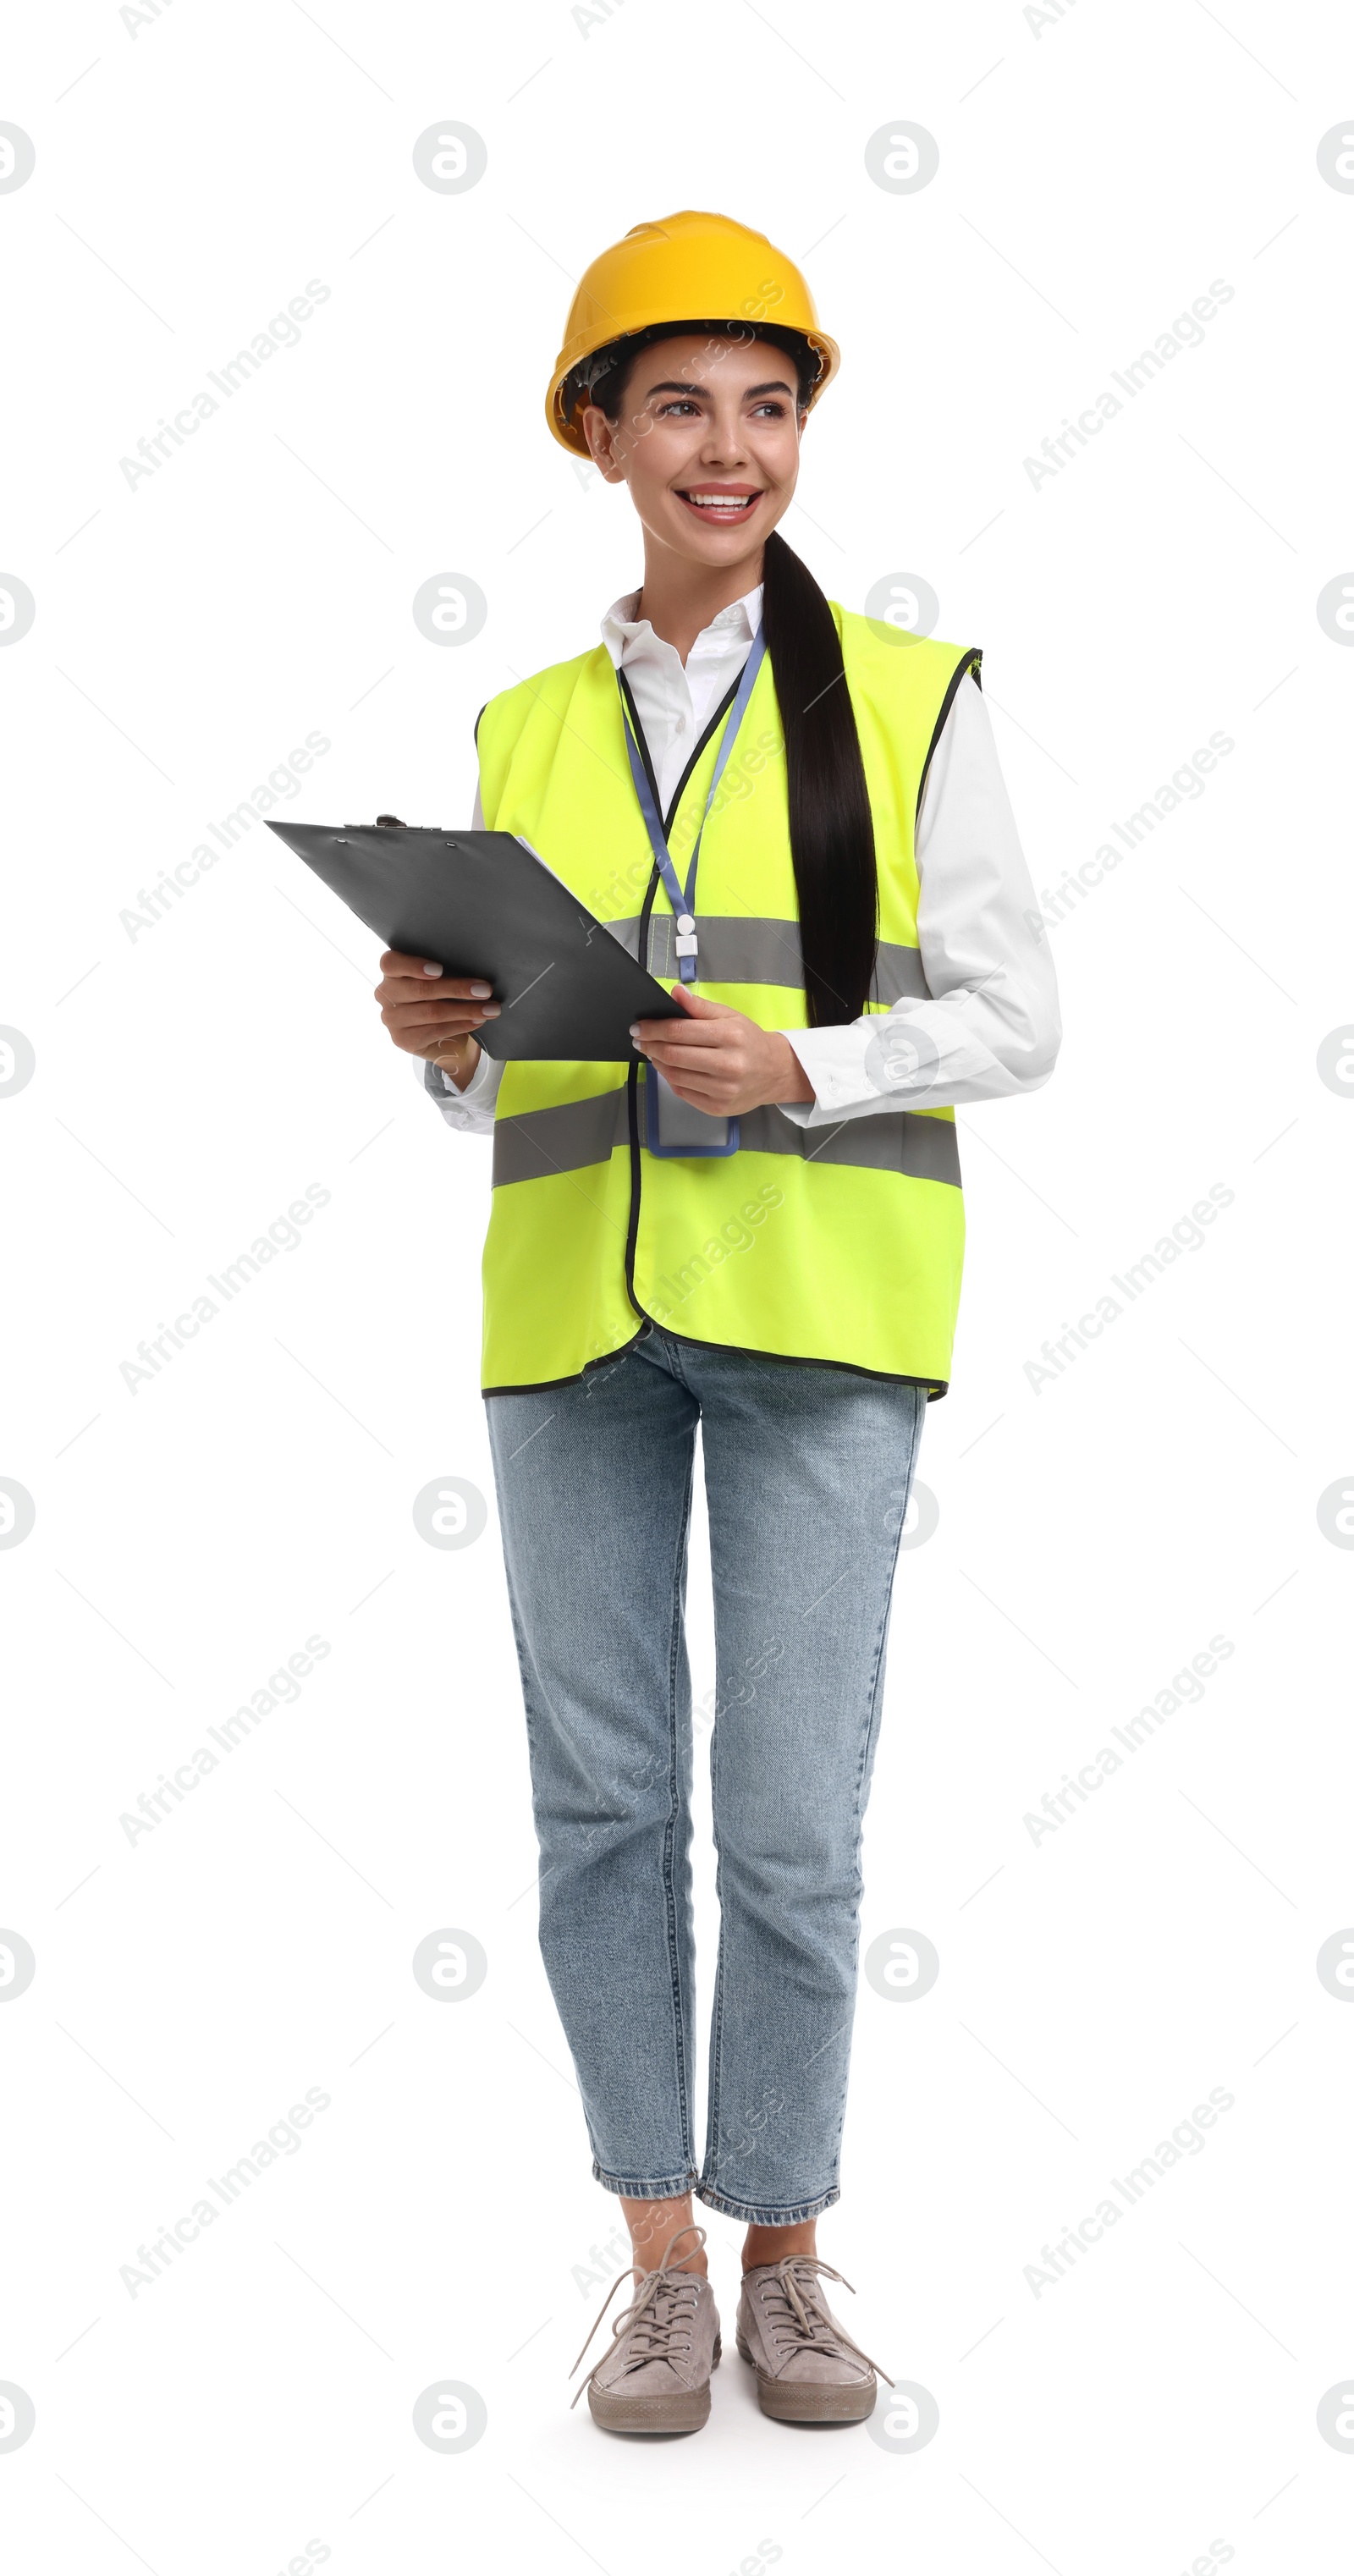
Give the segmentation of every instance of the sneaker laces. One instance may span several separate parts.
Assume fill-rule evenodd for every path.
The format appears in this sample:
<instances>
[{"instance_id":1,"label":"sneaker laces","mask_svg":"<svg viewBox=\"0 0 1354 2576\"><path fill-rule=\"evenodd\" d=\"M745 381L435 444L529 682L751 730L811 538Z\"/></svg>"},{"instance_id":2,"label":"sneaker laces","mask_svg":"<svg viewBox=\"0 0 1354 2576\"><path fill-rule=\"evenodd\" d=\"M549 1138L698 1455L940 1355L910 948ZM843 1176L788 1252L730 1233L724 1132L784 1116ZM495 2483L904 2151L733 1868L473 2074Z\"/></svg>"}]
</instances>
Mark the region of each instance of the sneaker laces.
<instances>
[{"instance_id":1,"label":"sneaker laces","mask_svg":"<svg viewBox=\"0 0 1354 2576\"><path fill-rule=\"evenodd\" d=\"M684 2271L683 2266L706 2242L706 2230L696 2224L679 2231L669 2242L660 2266L644 2274L632 2303L612 2323L613 2346L595 2364L571 2401L571 2410L598 2373L614 2359L619 2339L633 2333L634 2345L619 2375L621 2379L654 2360L672 2364L686 2357L691 2347L691 2329L703 2277ZM633 2266L617 2274L571 2371L570 2377L580 2366L621 2281L634 2279ZM673 2247L689 2234L698 2241L678 2263L673 2261Z\"/></svg>"},{"instance_id":2,"label":"sneaker laces","mask_svg":"<svg viewBox=\"0 0 1354 2576\"><path fill-rule=\"evenodd\" d=\"M893 2376L874 2360L825 2311L817 2290L820 2278L831 2278L856 2294L844 2275L817 2257L797 2253L766 2269L758 2286L758 2302L776 2347L778 2361L788 2360L800 2351L809 2350L840 2358L849 2352L867 2364L890 2387L894 2386Z\"/></svg>"}]
</instances>

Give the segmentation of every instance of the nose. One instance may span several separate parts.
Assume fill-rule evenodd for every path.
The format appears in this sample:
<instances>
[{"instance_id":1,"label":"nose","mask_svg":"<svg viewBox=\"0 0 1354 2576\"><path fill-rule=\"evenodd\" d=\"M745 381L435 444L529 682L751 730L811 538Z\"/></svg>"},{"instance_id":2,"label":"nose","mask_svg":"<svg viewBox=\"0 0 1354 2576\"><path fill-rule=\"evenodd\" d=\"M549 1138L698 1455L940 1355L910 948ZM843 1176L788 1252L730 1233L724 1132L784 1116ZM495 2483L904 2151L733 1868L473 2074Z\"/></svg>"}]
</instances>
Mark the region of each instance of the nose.
<instances>
[{"instance_id":1,"label":"nose","mask_svg":"<svg viewBox=\"0 0 1354 2576\"><path fill-rule=\"evenodd\" d=\"M747 446L739 416L735 410L731 415L713 414L710 420L702 447L702 462L713 467L732 467L746 463Z\"/></svg>"}]
</instances>

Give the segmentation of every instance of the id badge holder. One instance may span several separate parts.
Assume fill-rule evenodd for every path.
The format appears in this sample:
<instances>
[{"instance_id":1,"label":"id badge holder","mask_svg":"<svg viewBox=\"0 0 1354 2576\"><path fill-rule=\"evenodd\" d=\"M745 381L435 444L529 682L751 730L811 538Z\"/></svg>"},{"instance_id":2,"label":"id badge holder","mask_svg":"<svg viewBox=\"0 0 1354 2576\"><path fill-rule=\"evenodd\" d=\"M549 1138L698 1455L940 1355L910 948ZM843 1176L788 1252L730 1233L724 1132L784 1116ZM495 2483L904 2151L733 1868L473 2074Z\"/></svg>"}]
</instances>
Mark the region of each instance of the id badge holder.
<instances>
[{"instance_id":1,"label":"id badge holder","mask_svg":"<svg viewBox=\"0 0 1354 2576\"><path fill-rule=\"evenodd\" d=\"M651 1155L669 1159L725 1157L739 1151L739 1120L709 1115L680 1099L650 1063L644 1073L646 1144Z\"/></svg>"}]
</instances>

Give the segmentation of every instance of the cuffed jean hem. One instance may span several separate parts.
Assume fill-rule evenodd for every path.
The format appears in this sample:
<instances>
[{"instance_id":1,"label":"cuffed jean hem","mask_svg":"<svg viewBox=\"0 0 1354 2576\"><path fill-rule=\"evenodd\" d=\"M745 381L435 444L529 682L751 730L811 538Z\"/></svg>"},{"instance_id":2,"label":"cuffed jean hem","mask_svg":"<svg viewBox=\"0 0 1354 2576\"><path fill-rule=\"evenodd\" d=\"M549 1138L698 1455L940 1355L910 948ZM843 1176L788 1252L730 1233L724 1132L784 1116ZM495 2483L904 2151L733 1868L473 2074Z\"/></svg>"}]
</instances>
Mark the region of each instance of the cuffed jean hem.
<instances>
[{"instance_id":1,"label":"cuffed jean hem","mask_svg":"<svg viewBox=\"0 0 1354 2576\"><path fill-rule=\"evenodd\" d=\"M693 2190L697 2181L695 2168L678 2177L657 2178L619 2177L605 2172L594 2158L592 2169L593 2177L604 2189L633 2200L656 2200L681 2197Z\"/></svg>"},{"instance_id":2,"label":"cuffed jean hem","mask_svg":"<svg viewBox=\"0 0 1354 2576\"><path fill-rule=\"evenodd\" d=\"M746 2203L730 2198L703 2181L694 2184L695 2195L704 2205L749 2225L788 2226L812 2220L840 2200L840 2187L836 2186L808 2202L785 2207Z\"/></svg>"}]
</instances>

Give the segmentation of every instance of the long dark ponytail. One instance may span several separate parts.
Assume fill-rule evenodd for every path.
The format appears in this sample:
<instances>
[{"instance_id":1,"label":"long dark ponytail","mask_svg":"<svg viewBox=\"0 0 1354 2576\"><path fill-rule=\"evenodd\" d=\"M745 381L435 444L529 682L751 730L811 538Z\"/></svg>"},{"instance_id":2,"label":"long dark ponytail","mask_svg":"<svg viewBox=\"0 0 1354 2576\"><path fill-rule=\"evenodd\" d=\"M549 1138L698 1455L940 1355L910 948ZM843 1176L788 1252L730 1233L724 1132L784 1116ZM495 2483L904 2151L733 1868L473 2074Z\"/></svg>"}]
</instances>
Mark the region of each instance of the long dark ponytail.
<instances>
[{"instance_id":1,"label":"long dark ponytail","mask_svg":"<svg viewBox=\"0 0 1354 2576\"><path fill-rule=\"evenodd\" d=\"M789 828L798 907L809 1026L848 1022L861 1016L875 976L878 933L878 882L872 817L861 750L835 622L826 596L795 551L773 530L764 547L762 618L785 739ZM819 361L801 334L745 324L695 322L657 325L610 346L576 370L565 391L569 415L581 397L599 404L611 422L619 419L630 368L644 344L695 330L771 341L793 357L798 370L801 408L807 405Z\"/></svg>"},{"instance_id":2,"label":"long dark ponytail","mask_svg":"<svg viewBox=\"0 0 1354 2576\"><path fill-rule=\"evenodd\" d=\"M764 547L762 617L784 732L790 836L798 903L809 1026L848 1022L860 1016L875 977L878 934L878 883L872 815L856 723L845 677L840 638L827 599L807 567L775 530Z\"/></svg>"}]
</instances>

